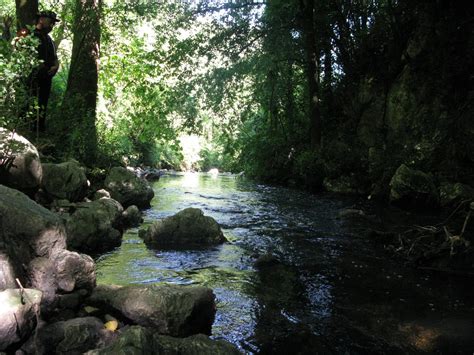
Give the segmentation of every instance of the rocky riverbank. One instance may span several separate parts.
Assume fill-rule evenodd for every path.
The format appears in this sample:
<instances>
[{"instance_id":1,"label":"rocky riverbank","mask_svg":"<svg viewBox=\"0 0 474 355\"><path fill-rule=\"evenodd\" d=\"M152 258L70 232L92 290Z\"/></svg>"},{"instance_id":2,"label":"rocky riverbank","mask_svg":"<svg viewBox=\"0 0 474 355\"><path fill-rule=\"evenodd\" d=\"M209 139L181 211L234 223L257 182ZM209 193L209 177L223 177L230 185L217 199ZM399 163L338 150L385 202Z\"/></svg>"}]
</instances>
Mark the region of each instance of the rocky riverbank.
<instances>
[{"instance_id":1,"label":"rocky riverbank","mask_svg":"<svg viewBox=\"0 0 474 355\"><path fill-rule=\"evenodd\" d=\"M166 352L172 354L201 353L218 354L239 353L231 344L209 339L216 309L214 292L206 287L144 286L108 287L96 285L95 262L91 256L110 250L120 245L123 231L130 226L138 226L141 221L140 208L147 208L155 194L147 181L125 168L117 167L110 169L103 184L92 189L83 168L75 160L56 164L42 164L36 148L24 138L9 132L3 141L3 152L6 146L12 159L8 168L3 169L0 190L0 313L0 352L27 354L69 354L73 353L110 354L131 351L150 354Z\"/></svg>"}]
</instances>

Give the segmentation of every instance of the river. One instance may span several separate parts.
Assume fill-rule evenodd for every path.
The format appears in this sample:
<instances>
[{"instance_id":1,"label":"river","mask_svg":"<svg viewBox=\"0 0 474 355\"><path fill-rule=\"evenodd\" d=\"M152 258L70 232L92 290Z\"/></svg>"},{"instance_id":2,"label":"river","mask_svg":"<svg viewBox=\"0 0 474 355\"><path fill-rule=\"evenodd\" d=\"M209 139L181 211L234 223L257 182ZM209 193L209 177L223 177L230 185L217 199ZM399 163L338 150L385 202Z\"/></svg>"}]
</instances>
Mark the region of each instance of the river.
<instances>
[{"instance_id":1,"label":"river","mask_svg":"<svg viewBox=\"0 0 474 355\"><path fill-rule=\"evenodd\" d=\"M344 353L357 354L380 353L423 353L430 352L472 354L474 350L474 284L472 277L441 274L404 267L389 259L366 238L363 226L337 217L340 211L358 204L358 200L327 195L315 195L291 189L261 185L232 176L188 173L164 176L154 185L155 195L151 209L145 211L145 223L139 228L144 228L155 220L172 215L187 207L198 207L219 222L229 242L220 246L196 250L152 250L147 248L138 236L138 228L127 230L121 247L98 258L97 263L98 283L124 285L134 283L169 283L212 287L217 298L217 309L212 338L229 340L246 353L279 353L283 354ZM260 267L255 267L255 259L264 254L272 254L276 261Z\"/></svg>"}]
</instances>

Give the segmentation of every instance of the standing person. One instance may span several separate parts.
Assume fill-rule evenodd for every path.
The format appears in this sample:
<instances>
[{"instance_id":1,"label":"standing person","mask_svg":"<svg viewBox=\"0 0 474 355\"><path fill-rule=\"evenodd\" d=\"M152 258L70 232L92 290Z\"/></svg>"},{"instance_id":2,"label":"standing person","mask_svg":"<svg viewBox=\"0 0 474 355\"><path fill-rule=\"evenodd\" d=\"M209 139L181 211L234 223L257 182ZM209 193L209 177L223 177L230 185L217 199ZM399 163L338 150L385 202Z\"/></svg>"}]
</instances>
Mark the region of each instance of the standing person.
<instances>
[{"instance_id":1,"label":"standing person","mask_svg":"<svg viewBox=\"0 0 474 355\"><path fill-rule=\"evenodd\" d=\"M38 57L42 62L35 72L32 73L31 84L32 95L36 96L38 100L39 111L37 121L34 126L40 131L44 133L46 126L46 110L51 90L53 76L57 73L59 66L55 45L49 34L52 30L56 22L59 22L56 14L52 11L41 11L36 18L36 24L33 35L39 39L38 53Z\"/></svg>"}]
</instances>

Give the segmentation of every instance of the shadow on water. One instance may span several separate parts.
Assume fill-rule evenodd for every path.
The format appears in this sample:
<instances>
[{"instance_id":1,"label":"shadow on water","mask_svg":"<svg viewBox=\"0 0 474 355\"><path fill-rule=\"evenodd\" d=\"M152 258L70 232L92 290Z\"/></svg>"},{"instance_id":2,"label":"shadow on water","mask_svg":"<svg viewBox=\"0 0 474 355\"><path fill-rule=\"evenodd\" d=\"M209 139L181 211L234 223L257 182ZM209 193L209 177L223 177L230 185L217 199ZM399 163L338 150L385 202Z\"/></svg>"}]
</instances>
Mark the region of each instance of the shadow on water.
<instances>
[{"instance_id":1,"label":"shadow on water","mask_svg":"<svg viewBox=\"0 0 474 355\"><path fill-rule=\"evenodd\" d=\"M98 282L111 284L150 283L167 283L202 285L212 288L217 297L218 307L212 337L229 340L246 353L279 353L283 354L346 353L356 354L381 353L472 353L474 349L474 310L472 278L441 275L399 267L375 250L362 235L360 226L338 220L337 215L340 210L351 206L357 201L329 196L312 196L303 192L254 184L228 176L213 177L202 174L184 174L176 176L164 176L154 187L156 196L145 216L145 225L188 207L200 208L219 222L230 242L220 246L201 250L150 250L141 242L136 228L128 231L120 248L98 258ZM255 267L255 261L259 255L273 254L273 262Z\"/></svg>"}]
</instances>

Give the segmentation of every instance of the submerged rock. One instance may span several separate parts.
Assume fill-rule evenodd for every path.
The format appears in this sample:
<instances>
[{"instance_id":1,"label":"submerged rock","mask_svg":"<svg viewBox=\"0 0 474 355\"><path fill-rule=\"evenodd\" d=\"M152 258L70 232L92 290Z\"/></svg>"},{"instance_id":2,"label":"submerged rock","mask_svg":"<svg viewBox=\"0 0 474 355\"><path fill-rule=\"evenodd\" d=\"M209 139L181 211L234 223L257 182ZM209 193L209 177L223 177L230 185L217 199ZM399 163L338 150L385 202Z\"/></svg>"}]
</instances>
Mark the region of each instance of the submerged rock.
<instances>
[{"instance_id":1,"label":"submerged rock","mask_svg":"<svg viewBox=\"0 0 474 355\"><path fill-rule=\"evenodd\" d=\"M43 173L38 151L35 146L22 136L0 127L0 155L8 157L12 157L11 166L7 171L0 171L0 184L4 184L22 191L30 193L35 191L40 185Z\"/></svg>"},{"instance_id":2,"label":"submerged rock","mask_svg":"<svg viewBox=\"0 0 474 355\"><path fill-rule=\"evenodd\" d=\"M76 210L68 219L66 223L68 248L74 250L90 253L97 253L111 250L120 245L122 236L121 231L118 230L123 210L123 207L115 200L106 198L102 198L92 202L78 204Z\"/></svg>"},{"instance_id":3,"label":"submerged rock","mask_svg":"<svg viewBox=\"0 0 474 355\"><path fill-rule=\"evenodd\" d=\"M21 342L28 338L36 327L37 317L39 310L39 305L41 301L41 291L30 289L24 289L23 291L19 289L8 289L0 293L0 351L6 351L8 347Z\"/></svg>"},{"instance_id":4,"label":"submerged rock","mask_svg":"<svg viewBox=\"0 0 474 355\"><path fill-rule=\"evenodd\" d=\"M43 164L43 177L41 185L44 192L52 199L65 199L69 201L76 202L81 200L86 196L88 187L89 184L83 168L75 161L69 161L58 164Z\"/></svg>"},{"instance_id":5,"label":"submerged rock","mask_svg":"<svg viewBox=\"0 0 474 355\"><path fill-rule=\"evenodd\" d=\"M200 209L192 208L187 208L174 215L155 222L149 227L147 231L141 231L140 235L147 244L159 246L190 247L211 245L220 244L226 242L225 238L218 223L212 217L206 216Z\"/></svg>"},{"instance_id":6,"label":"submerged rock","mask_svg":"<svg viewBox=\"0 0 474 355\"><path fill-rule=\"evenodd\" d=\"M190 355L194 354L205 355L216 355L239 354L241 353L231 344L224 341L219 341L213 340L202 334L195 335L185 338L175 338L168 336L156 334L153 330L137 326L132 326L124 331L116 341L111 345L102 349L93 350L87 353L89 355L141 354L154 355L164 354L173 355Z\"/></svg>"},{"instance_id":7,"label":"submerged rock","mask_svg":"<svg viewBox=\"0 0 474 355\"><path fill-rule=\"evenodd\" d=\"M211 289L203 287L191 287L172 285L155 285L147 286L137 285L121 287L100 285L94 291L88 300L88 304L108 311L112 314L119 314L133 324L154 328L158 333L181 337L199 333L210 334L215 312L215 296Z\"/></svg>"},{"instance_id":8,"label":"submerged rock","mask_svg":"<svg viewBox=\"0 0 474 355\"><path fill-rule=\"evenodd\" d=\"M133 172L121 167L113 167L110 171L105 180L105 189L110 192L112 198L120 202L125 208L132 205L136 205L140 208L147 208L150 206L150 202L154 196L153 190L147 181L136 176Z\"/></svg>"},{"instance_id":9,"label":"submerged rock","mask_svg":"<svg viewBox=\"0 0 474 355\"><path fill-rule=\"evenodd\" d=\"M402 164L397 170L391 180L390 185L390 202L404 208L436 208L439 203L439 198L437 189L431 176L421 171L408 168L406 165Z\"/></svg>"}]
</instances>

